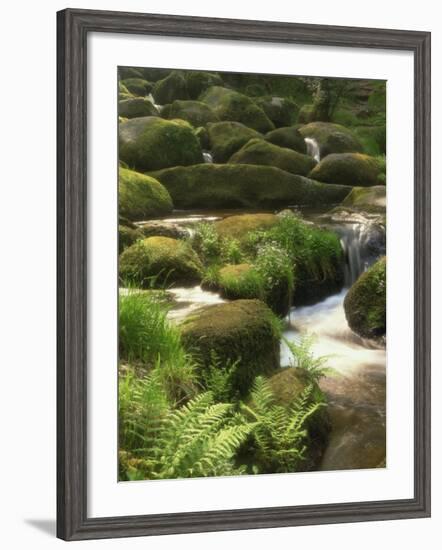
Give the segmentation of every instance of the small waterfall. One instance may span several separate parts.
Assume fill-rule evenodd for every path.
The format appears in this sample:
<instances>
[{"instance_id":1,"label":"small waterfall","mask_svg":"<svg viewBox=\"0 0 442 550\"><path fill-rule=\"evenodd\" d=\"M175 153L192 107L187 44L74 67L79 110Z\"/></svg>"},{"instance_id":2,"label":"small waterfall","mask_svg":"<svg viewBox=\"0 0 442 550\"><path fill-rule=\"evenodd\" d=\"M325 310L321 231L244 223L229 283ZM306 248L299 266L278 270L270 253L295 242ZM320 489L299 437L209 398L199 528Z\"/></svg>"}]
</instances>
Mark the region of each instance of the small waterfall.
<instances>
[{"instance_id":1,"label":"small waterfall","mask_svg":"<svg viewBox=\"0 0 442 550\"><path fill-rule=\"evenodd\" d=\"M361 235L361 225L357 224L352 224L350 225L342 226L339 231L341 243L345 256L344 281L346 287L350 287L365 270L367 266L362 257L361 252L361 245L360 241Z\"/></svg>"},{"instance_id":2,"label":"small waterfall","mask_svg":"<svg viewBox=\"0 0 442 550\"><path fill-rule=\"evenodd\" d=\"M320 160L320 151L319 146L317 142L314 138L305 138L304 140L307 146L307 154L314 158L318 163Z\"/></svg>"},{"instance_id":3,"label":"small waterfall","mask_svg":"<svg viewBox=\"0 0 442 550\"><path fill-rule=\"evenodd\" d=\"M205 163L213 163L213 157L211 153L207 151L203 151L203 158Z\"/></svg>"},{"instance_id":4,"label":"small waterfall","mask_svg":"<svg viewBox=\"0 0 442 550\"><path fill-rule=\"evenodd\" d=\"M152 94L151 93L147 95L145 99L146 99L151 102L153 106L157 109L160 114L163 108L163 105L156 104L154 98Z\"/></svg>"}]
</instances>

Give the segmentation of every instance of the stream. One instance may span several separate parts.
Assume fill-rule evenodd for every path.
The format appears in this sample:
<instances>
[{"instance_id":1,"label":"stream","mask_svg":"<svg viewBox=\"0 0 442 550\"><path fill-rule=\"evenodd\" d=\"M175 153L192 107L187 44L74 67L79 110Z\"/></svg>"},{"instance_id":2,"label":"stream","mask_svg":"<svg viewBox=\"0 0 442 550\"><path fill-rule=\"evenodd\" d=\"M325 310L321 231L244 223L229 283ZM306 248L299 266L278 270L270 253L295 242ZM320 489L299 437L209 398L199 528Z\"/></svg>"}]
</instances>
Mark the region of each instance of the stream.
<instances>
[{"instance_id":1,"label":"stream","mask_svg":"<svg viewBox=\"0 0 442 550\"><path fill-rule=\"evenodd\" d=\"M338 293L311 305L292 308L285 319L284 339L297 341L304 334L315 335L312 350L316 356L327 356L327 364L331 372L321 379L320 385L327 397L332 427L329 442L319 467L320 470L338 470L383 467L385 463L386 444L385 437L386 415L386 348L361 338L349 329L344 313L343 302L349 287L376 258L370 245L367 230L363 223L335 223L328 221L322 225L334 230L340 237L346 259L344 288ZM199 307L224 301L217 293L204 290L200 286L170 289L175 303L169 315L172 320L178 322ZM167 223L178 223L188 228L190 232L193 224L199 221L213 221L239 211L193 212L175 211L173 215L163 221ZM290 352L282 339L281 344L281 366L290 366ZM318 212L310 214L304 214L307 220L318 221Z\"/></svg>"}]
</instances>

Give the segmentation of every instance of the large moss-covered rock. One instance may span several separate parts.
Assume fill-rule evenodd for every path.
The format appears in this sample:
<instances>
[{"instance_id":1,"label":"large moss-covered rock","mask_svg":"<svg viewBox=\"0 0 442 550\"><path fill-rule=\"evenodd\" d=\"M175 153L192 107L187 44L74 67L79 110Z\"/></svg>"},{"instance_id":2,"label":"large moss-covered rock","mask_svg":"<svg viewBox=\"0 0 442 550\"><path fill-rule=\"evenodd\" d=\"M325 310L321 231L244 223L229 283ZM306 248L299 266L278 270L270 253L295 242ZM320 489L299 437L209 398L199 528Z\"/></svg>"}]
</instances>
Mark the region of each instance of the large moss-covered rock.
<instances>
[{"instance_id":1,"label":"large moss-covered rock","mask_svg":"<svg viewBox=\"0 0 442 550\"><path fill-rule=\"evenodd\" d=\"M259 107L247 96L232 90L218 86L213 86L200 96L200 100L210 106L214 111L220 120L241 122L245 125L258 131L264 133L274 129L274 125L261 108Z\"/></svg>"},{"instance_id":2,"label":"large moss-covered rock","mask_svg":"<svg viewBox=\"0 0 442 550\"><path fill-rule=\"evenodd\" d=\"M363 187L374 186L380 183L380 177L382 173L382 167L376 158L359 153L342 153L340 154L329 154L314 167L309 176L313 179L327 183L331 183Z\"/></svg>"},{"instance_id":3,"label":"large moss-covered rock","mask_svg":"<svg viewBox=\"0 0 442 550\"><path fill-rule=\"evenodd\" d=\"M168 76L156 82L153 88L152 93L157 104L163 105L171 103L176 100L182 100L189 99L189 96L187 88L186 78L183 72L179 71L172 71Z\"/></svg>"},{"instance_id":4,"label":"large moss-covered rock","mask_svg":"<svg viewBox=\"0 0 442 550\"><path fill-rule=\"evenodd\" d=\"M238 122L223 121L225 122L209 123L207 126L209 145L215 162L221 163L226 161L246 143L251 139L256 138L260 138L261 134L254 130Z\"/></svg>"},{"instance_id":5,"label":"large moss-covered rock","mask_svg":"<svg viewBox=\"0 0 442 550\"><path fill-rule=\"evenodd\" d=\"M118 97L119 101L130 98L134 98L133 94L131 94L124 84L120 81L118 84Z\"/></svg>"},{"instance_id":6,"label":"large moss-covered rock","mask_svg":"<svg viewBox=\"0 0 442 550\"><path fill-rule=\"evenodd\" d=\"M222 237L234 238L240 240L246 236L249 232L263 229L267 229L275 225L279 219L276 215L269 213L253 213L249 214L232 215L215 222L215 227L218 234Z\"/></svg>"},{"instance_id":7,"label":"large moss-covered rock","mask_svg":"<svg viewBox=\"0 0 442 550\"><path fill-rule=\"evenodd\" d=\"M168 189L176 208L232 208L239 207L272 209L287 205L310 206L321 206L340 203L347 195L351 191L351 187L320 183L301 176L294 175L274 167L236 164L200 164L195 166L183 167L179 166L151 173Z\"/></svg>"},{"instance_id":8,"label":"large moss-covered rock","mask_svg":"<svg viewBox=\"0 0 442 550\"><path fill-rule=\"evenodd\" d=\"M311 104L304 104L299 111L298 116L298 123L306 124L311 122L314 120L315 114L315 110L313 105Z\"/></svg>"},{"instance_id":9,"label":"large moss-covered rock","mask_svg":"<svg viewBox=\"0 0 442 550\"><path fill-rule=\"evenodd\" d=\"M196 284L202 279L202 268L199 258L187 242L166 237L149 237L136 243L124 250L120 257L119 268L119 275L124 284L132 284L144 288L149 288L153 285L161 288L172 285L189 286Z\"/></svg>"},{"instance_id":10,"label":"large moss-covered rock","mask_svg":"<svg viewBox=\"0 0 442 550\"><path fill-rule=\"evenodd\" d=\"M124 80L130 78L143 78L143 74L140 68L134 67L120 67L119 66L118 71L119 81Z\"/></svg>"},{"instance_id":11,"label":"large moss-covered rock","mask_svg":"<svg viewBox=\"0 0 442 550\"><path fill-rule=\"evenodd\" d=\"M140 117L151 116L159 116L159 113L155 106L149 100L139 97L135 98L130 98L124 99L119 101L118 106L118 111L120 116L128 119Z\"/></svg>"},{"instance_id":12,"label":"large moss-covered rock","mask_svg":"<svg viewBox=\"0 0 442 550\"><path fill-rule=\"evenodd\" d=\"M279 368L279 335L276 330L271 311L261 300L237 300L232 302L212 305L201 308L192 315L186 318L181 326L182 339L184 344L190 352L196 356L204 368L211 365L214 353L221 368L236 363L232 384L242 395L247 394L256 376L262 374L270 374Z\"/></svg>"},{"instance_id":13,"label":"large moss-covered rock","mask_svg":"<svg viewBox=\"0 0 442 550\"><path fill-rule=\"evenodd\" d=\"M168 76L171 72L171 70L166 68L167 69L159 68L148 68L142 67L144 68L136 68L141 77L150 82L156 82L161 79L163 79Z\"/></svg>"},{"instance_id":14,"label":"large moss-covered rock","mask_svg":"<svg viewBox=\"0 0 442 550\"><path fill-rule=\"evenodd\" d=\"M267 116L273 123L276 128L285 127L290 126L296 122L298 114L299 108L293 101L287 98L277 97L261 97L256 99L255 98L255 103L264 111Z\"/></svg>"},{"instance_id":15,"label":"large moss-covered rock","mask_svg":"<svg viewBox=\"0 0 442 550\"><path fill-rule=\"evenodd\" d=\"M138 224L139 230L144 237L159 236L168 237L176 239L184 239L189 237L190 233L188 229L176 223L160 220L150 220L141 224Z\"/></svg>"},{"instance_id":16,"label":"large moss-covered rock","mask_svg":"<svg viewBox=\"0 0 442 550\"><path fill-rule=\"evenodd\" d=\"M363 209L369 208L370 209L386 209L386 187L382 184L377 186L365 187L355 187L343 201L343 205Z\"/></svg>"},{"instance_id":17,"label":"large moss-covered rock","mask_svg":"<svg viewBox=\"0 0 442 550\"><path fill-rule=\"evenodd\" d=\"M170 213L173 208L172 200L168 192L163 185L153 178L124 168L119 168L119 194L118 198L119 210L120 215L125 217L132 221L136 221L164 215Z\"/></svg>"},{"instance_id":18,"label":"large moss-covered rock","mask_svg":"<svg viewBox=\"0 0 442 550\"><path fill-rule=\"evenodd\" d=\"M273 166L294 174L303 175L308 175L317 163L312 157L297 152L290 149L281 147L268 142L262 139L253 139L247 143L229 159L229 163L242 164L265 165Z\"/></svg>"},{"instance_id":19,"label":"large moss-covered rock","mask_svg":"<svg viewBox=\"0 0 442 550\"><path fill-rule=\"evenodd\" d=\"M330 154L334 153L363 152L363 147L361 143L353 132L347 128L341 125L327 122L312 122L304 126L299 127L299 131L304 138L312 138L316 140L319 146L321 159Z\"/></svg>"},{"instance_id":20,"label":"large moss-covered rock","mask_svg":"<svg viewBox=\"0 0 442 550\"><path fill-rule=\"evenodd\" d=\"M285 127L279 128L270 132L265 135L265 139L269 142L284 148L288 148L300 153L305 154L307 153L307 147L304 138L299 131L297 127L293 126Z\"/></svg>"},{"instance_id":21,"label":"large moss-covered rock","mask_svg":"<svg viewBox=\"0 0 442 550\"><path fill-rule=\"evenodd\" d=\"M185 166L202 162L203 160L201 148L199 141L188 124L183 122L166 120L152 116L132 119L120 125L119 130L119 157L130 166L140 171L156 170L167 167L180 165Z\"/></svg>"},{"instance_id":22,"label":"large moss-covered rock","mask_svg":"<svg viewBox=\"0 0 442 550\"><path fill-rule=\"evenodd\" d=\"M347 321L351 329L360 336L370 338L380 338L385 336L386 330L386 257L379 260L370 268L360 276L350 289L347 294L344 301L344 308Z\"/></svg>"},{"instance_id":23,"label":"large moss-covered rock","mask_svg":"<svg viewBox=\"0 0 442 550\"><path fill-rule=\"evenodd\" d=\"M218 121L218 118L209 106L199 101L183 100L176 100L171 104L167 105L162 109L161 114L162 117L170 119L180 119L185 120L196 128L206 126L207 123Z\"/></svg>"},{"instance_id":24,"label":"large moss-covered rock","mask_svg":"<svg viewBox=\"0 0 442 550\"><path fill-rule=\"evenodd\" d=\"M128 91L132 94L136 96L144 97L151 92L153 87L151 83L141 78L128 78L120 82L128 89Z\"/></svg>"},{"instance_id":25,"label":"large moss-covered rock","mask_svg":"<svg viewBox=\"0 0 442 550\"><path fill-rule=\"evenodd\" d=\"M198 99L201 94L210 87L215 86L223 86L223 82L221 77L217 74L212 73L208 72L198 71L188 71L186 75L186 79L188 92L190 99Z\"/></svg>"}]
</instances>

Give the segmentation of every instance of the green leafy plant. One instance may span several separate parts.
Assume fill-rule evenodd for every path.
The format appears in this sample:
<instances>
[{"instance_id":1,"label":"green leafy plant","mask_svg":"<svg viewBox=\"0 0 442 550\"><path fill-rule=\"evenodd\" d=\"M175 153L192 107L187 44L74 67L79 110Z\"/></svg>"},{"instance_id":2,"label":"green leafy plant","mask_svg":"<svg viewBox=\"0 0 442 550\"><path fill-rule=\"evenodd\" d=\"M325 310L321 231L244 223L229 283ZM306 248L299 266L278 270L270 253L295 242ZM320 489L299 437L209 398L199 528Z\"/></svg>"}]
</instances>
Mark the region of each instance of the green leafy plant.
<instances>
[{"instance_id":1,"label":"green leafy plant","mask_svg":"<svg viewBox=\"0 0 442 550\"><path fill-rule=\"evenodd\" d=\"M277 403L269 382L262 377L257 377L252 391L250 405L243 404L242 409L245 415L255 424L252 435L256 446L254 469L256 473L269 473L294 472L299 470L306 457L308 432L307 427L307 422L325 403L316 399L314 395L314 384L309 384L300 395L287 406L281 405Z\"/></svg>"},{"instance_id":2,"label":"green leafy plant","mask_svg":"<svg viewBox=\"0 0 442 550\"><path fill-rule=\"evenodd\" d=\"M205 390L211 392L215 402L221 402L236 401L238 398L238 391L234 384L236 370L239 361L234 362L230 362L226 365L223 365L215 351L211 349L211 360L210 364L202 369L201 376Z\"/></svg>"},{"instance_id":3,"label":"green leafy plant","mask_svg":"<svg viewBox=\"0 0 442 550\"><path fill-rule=\"evenodd\" d=\"M200 394L178 409L173 409L167 405L167 399L155 372L143 379L130 378L120 381L123 387L120 391L120 479L164 479L232 475L236 475L244 472L244 468L235 466L234 461L235 454L253 429L253 423L245 421L244 417L234 412L233 405L226 403L215 403L211 391Z\"/></svg>"},{"instance_id":4,"label":"green leafy plant","mask_svg":"<svg viewBox=\"0 0 442 550\"><path fill-rule=\"evenodd\" d=\"M311 335L307 336L304 336L297 341L288 339L283 336L283 339L288 348L291 353L290 366L303 369L308 372L313 381L318 382L322 377L331 372L331 369L326 366L328 358L328 356L315 357L312 348L315 338Z\"/></svg>"},{"instance_id":5,"label":"green leafy plant","mask_svg":"<svg viewBox=\"0 0 442 550\"><path fill-rule=\"evenodd\" d=\"M208 264L216 260L219 256L221 252L221 243L215 227L213 223L201 222L196 226L195 231L192 237L192 245L199 255L202 261L206 264Z\"/></svg>"}]
</instances>

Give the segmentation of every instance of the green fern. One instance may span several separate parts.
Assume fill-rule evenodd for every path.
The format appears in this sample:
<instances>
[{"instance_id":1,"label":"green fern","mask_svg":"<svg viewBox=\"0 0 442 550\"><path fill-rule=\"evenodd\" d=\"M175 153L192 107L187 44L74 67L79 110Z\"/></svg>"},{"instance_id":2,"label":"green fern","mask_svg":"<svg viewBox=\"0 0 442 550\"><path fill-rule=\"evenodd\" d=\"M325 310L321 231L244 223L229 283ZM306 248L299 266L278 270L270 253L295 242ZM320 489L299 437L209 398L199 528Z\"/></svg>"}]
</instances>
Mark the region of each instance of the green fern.
<instances>
[{"instance_id":1,"label":"green fern","mask_svg":"<svg viewBox=\"0 0 442 550\"><path fill-rule=\"evenodd\" d=\"M312 351L312 346L316 337L310 335L308 336L304 336L296 341L283 337L283 339L288 348L291 353L290 366L300 368L306 370L309 374L312 381L317 382L324 376L330 373L331 369L326 366L329 356L324 356L316 357Z\"/></svg>"},{"instance_id":2,"label":"green fern","mask_svg":"<svg viewBox=\"0 0 442 550\"><path fill-rule=\"evenodd\" d=\"M306 457L308 431L307 422L325 403L314 398L314 385L310 384L306 387L299 397L291 402L288 407L277 404L276 400L269 383L263 377L257 377L251 395L251 404L242 406L243 411L251 420L254 424L253 436L255 443L255 471L261 473L294 472L299 470Z\"/></svg>"}]
</instances>

